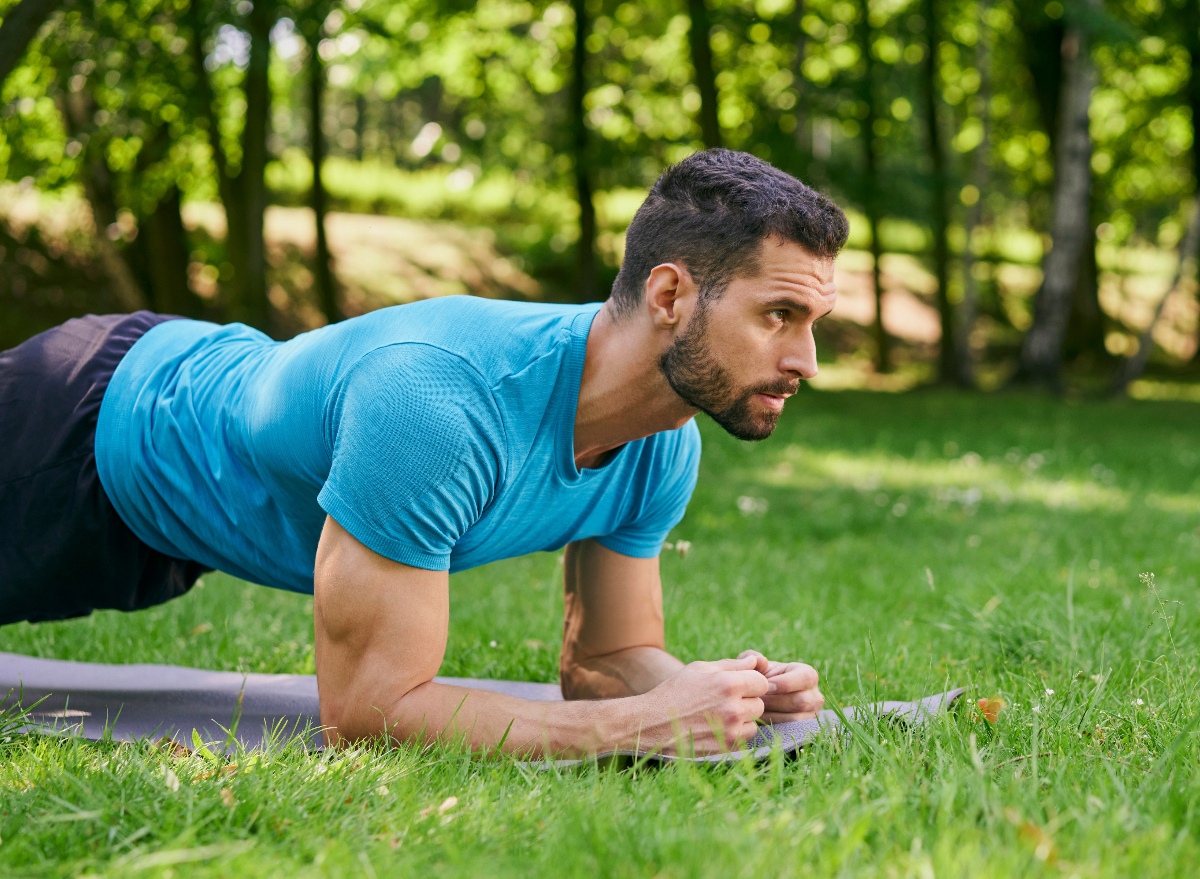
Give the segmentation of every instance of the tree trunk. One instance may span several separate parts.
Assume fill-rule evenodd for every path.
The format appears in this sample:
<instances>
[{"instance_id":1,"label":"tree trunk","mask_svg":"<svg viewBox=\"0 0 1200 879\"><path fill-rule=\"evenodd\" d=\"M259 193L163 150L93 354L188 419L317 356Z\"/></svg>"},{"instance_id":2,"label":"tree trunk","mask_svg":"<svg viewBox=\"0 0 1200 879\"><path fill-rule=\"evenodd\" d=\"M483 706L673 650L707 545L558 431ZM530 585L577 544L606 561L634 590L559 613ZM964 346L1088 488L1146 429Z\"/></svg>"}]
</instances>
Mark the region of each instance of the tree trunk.
<instances>
[{"instance_id":1,"label":"tree trunk","mask_svg":"<svg viewBox=\"0 0 1200 879\"><path fill-rule=\"evenodd\" d=\"M710 39L711 23L706 0L687 0L690 18L689 41L697 88L701 98L699 118L703 140L706 148L720 147L722 143L718 113L718 102L715 71Z\"/></svg>"},{"instance_id":2,"label":"tree trunk","mask_svg":"<svg viewBox=\"0 0 1200 879\"><path fill-rule=\"evenodd\" d=\"M925 32L927 41L923 73L926 131L932 176L931 185L935 279L937 284L936 302L941 328L938 362L938 380L948 384L956 379L957 367L954 348L953 313L948 294L949 258L947 189L944 152L938 118L938 91L937 56L940 40L934 0L923 0L923 11L926 22Z\"/></svg>"},{"instance_id":3,"label":"tree trunk","mask_svg":"<svg viewBox=\"0 0 1200 879\"><path fill-rule=\"evenodd\" d=\"M154 308L157 312L191 317L198 317L203 309L203 302L189 287L187 270L189 254L187 237L181 216L181 194L177 186L171 186L157 204L151 213L142 219L138 243L143 245L141 251L145 260L145 271L150 280L151 299Z\"/></svg>"},{"instance_id":4,"label":"tree trunk","mask_svg":"<svg viewBox=\"0 0 1200 879\"><path fill-rule=\"evenodd\" d=\"M1018 25L1022 33L1025 62L1032 76L1039 120L1050 141L1051 153L1056 156L1061 122L1059 113L1064 85L1065 63L1061 49L1066 32L1064 21L1048 18L1040 4L1027 1L1016 6ZM1082 251L1077 285L1073 292L1064 343L1064 360L1073 360L1082 355L1090 354L1099 359L1107 357L1104 341L1104 314L1099 303L1094 241ZM1089 207L1089 215L1093 218L1097 215L1094 204ZM1097 224L1089 221L1092 228Z\"/></svg>"},{"instance_id":5,"label":"tree trunk","mask_svg":"<svg viewBox=\"0 0 1200 879\"><path fill-rule=\"evenodd\" d=\"M1064 360L1069 361L1090 356L1099 362L1110 357L1104 344L1105 334L1104 313L1099 300L1099 275L1094 234L1097 212L1093 197L1088 222L1089 236L1081 252L1077 283L1073 292L1064 344Z\"/></svg>"},{"instance_id":6,"label":"tree trunk","mask_svg":"<svg viewBox=\"0 0 1200 879\"><path fill-rule=\"evenodd\" d=\"M149 211L142 210L138 215L139 236L126 251L127 258L148 291L151 304L157 312L191 317L198 317L203 309L203 302L190 288L188 276L189 249L188 238L181 216L181 193L176 183L172 183ZM172 143L168 128L164 123L150 130L138 154L135 173L141 178L153 173L155 165L167 158Z\"/></svg>"},{"instance_id":7,"label":"tree trunk","mask_svg":"<svg viewBox=\"0 0 1200 879\"><path fill-rule=\"evenodd\" d=\"M1190 107L1193 132L1192 159L1193 181L1195 188L1194 195L1200 202L1200 5L1190 0L1184 0L1182 20L1183 44L1189 53L1190 59L1189 75L1185 86L1187 103ZM1191 366L1200 368L1200 344L1198 344L1191 361ZM1200 328L1197 328L1198 342L1200 342Z\"/></svg>"},{"instance_id":8,"label":"tree trunk","mask_svg":"<svg viewBox=\"0 0 1200 879\"><path fill-rule=\"evenodd\" d=\"M117 219L117 208L112 188L110 172L104 154L104 144L93 135L87 139L80 165L80 179L93 217L94 243L98 260L109 280L116 298L122 308L130 313L147 307L147 298L131 268L109 234ZM90 93L61 90L58 105L65 132L70 136L77 137L88 131L95 108Z\"/></svg>"},{"instance_id":9,"label":"tree trunk","mask_svg":"<svg viewBox=\"0 0 1200 879\"><path fill-rule=\"evenodd\" d=\"M875 370L880 373L888 373L892 369L889 337L883 319L883 290L881 280L882 248L880 238L880 209L878 160L875 127L877 116L876 97L876 63L872 53L873 31L869 19L869 2L860 0L863 55L866 67L862 85L867 111L862 126L862 133L866 174L864 202L871 236L872 271L875 306L874 334L876 349Z\"/></svg>"},{"instance_id":10,"label":"tree trunk","mask_svg":"<svg viewBox=\"0 0 1200 879\"><path fill-rule=\"evenodd\" d=\"M192 0L182 18L191 31L189 48L195 79L196 118L206 134L215 167L218 192L225 212L226 230L224 245L226 261L234 267L234 284L223 284L225 295L223 305L227 316L237 315L237 284L240 277L248 273L246 250L247 237L245 208L242 190L231 175L221 139L210 76L205 64L204 44L207 30L204 14L199 0Z\"/></svg>"},{"instance_id":11,"label":"tree trunk","mask_svg":"<svg viewBox=\"0 0 1200 879\"><path fill-rule=\"evenodd\" d=\"M326 152L322 123L323 119L323 98L325 87L325 68L318 50L321 34L319 27L310 41L310 146L312 169L311 205L314 211L316 230L315 281L320 307L328 323L335 323L343 318L338 305L336 284L330 265L330 258L326 230L327 195L322 178L322 167Z\"/></svg>"},{"instance_id":12,"label":"tree trunk","mask_svg":"<svg viewBox=\"0 0 1200 879\"><path fill-rule=\"evenodd\" d=\"M1062 47L1067 30L1063 21L1049 18L1044 11L1043 4L1037 0L1025 0L1014 5L1018 30L1021 35L1022 57L1031 76L1033 94L1035 98L1041 127L1049 138L1052 152L1056 151L1058 132L1060 127L1059 114L1065 68Z\"/></svg>"},{"instance_id":13,"label":"tree trunk","mask_svg":"<svg viewBox=\"0 0 1200 879\"><path fill-rule=\"evenodd\" d=\"M1159 320L1169 297L1179 285L1189 260L1196 260L1200 250L1200 199L1198 199L1185 237L1180 241L1177 266L1173 280L1157 306L1151 322L1141 336L1136 353L1123 363L1113 382L1112 391L1115 395L1125 392L1129 383L1138 378L1144 370L1153 347L1153 331Z\"/></svg>"},{"instance_id":14,"label":"tree trunk","mask_svg":"<svg viewBox=\"0 0 1200 879\"><path fill-rule=\"evenodd\" d=\"M245 270L240 279L234 278L239 292L236 315L241 320L260 329L266 329L270 321L270 308L267 296L266 274L265 215L267 204L265 169L267 158L266 142L271 100L268 76L270 48L270 30L274 22L274 6L266 0L257 0L247 19L250 42L249 62L244 81L246 113L242 136L242 160L236 182L243 194L246 239L245 252Z\"/></svg>"},{"instance_id":15,"label":"tree trunk","mask_svg":"<svg viewBox=\"0 0 1200 879\"><path fill-rule=\"evenodd\" d=\"M798 157L803 166L800 170L803 179L808 177L807 160L811 152L811 134L809 130L810 116L807 105L808 97L803 69L807 53L807 36L802 24L806 9L804 0L796 0L795 17L796 35L794 49L795 53L794 70L794 88L796 96L795 116L796 122L794 136Z\"/></svg>"},{"instance_id":16,"label":"tree trunk","mask_svg":"<svg viewBox=\"0 0 1200 879\"><path fill-rule=\"evenodd\" d=\"M594 301L596 297L596 265L595 254L596 220L590 178L590 160L584 103L586 91L585 67L586 57L586 42L590 29L585 0L571 0L575 18L575 39L571 88L572 124L576 190L580 213L580 232L577 250L577 296L580 302Z\"/></svg>"},{"instance_id":17,"label":"tree trunk","mask_svg":"<svg viewBox=\"0 0 1200 879\"><path fill-rule=\"evenodd\" d=\"M1096 76L1085 34L1077 22L1068 27L1062 48L1065 67L1056 153L1051 250L1043 260L1043 284L1036 298L1034 320L1024 339L1015 383L1046 383L1057 389L1059 385L1064 336L1069 316L1072 296L1078 283L1080 262L1084 247L1091 242L1089 216L1090 166L1091 150L1088 110Z\"/></svg>"},{"instance_id":18,"label":"tree trunk","mask_svg":"<svg viewBox=\"0 0 1200 879\"><path fill-rule=\"evenodd\" d=\"M367 103L364 95L358 94L355 99L356 116L355 117L355 156L358 161L362 161L364 157L364 151L363 142L366 131L366 117Z\"/></svg>"},{"instance_id":19,"label":"tree trunk","mask_svg":"<svg viewBox=\"0 0 1200 879\"><path fill-rule=\"evenodd\" d=\"M10 9L0 22L0 87L7 77L20 62L29 44L36 36L41 27L61 4L63 0L22 0L16 6Z\"/></svg>"},{"instance_id":20,"label":"tree trunk","mask_svg":"<svg viewBox=\"0 0 1200 879\"><path fill-rule=\"evenodd\" d=\"M968 207L965 232L966 242L962 261L963 283L963 298L956 327L956 351L958 366L957 380L960 387L975 387L975 367L970 340L978 312L978 286L974 274L974 254L971 247L971 240L976 229L981 225L983 217L983 194L988 190L988 150L990 139L990 105L992 96L990 30L982 28L975 47L975 64L980 76L980 85L976 98L977 111L982 127L982 139L974 151L970 180L978 194L976 201ZM980 9L981 19L988 8L985 0Z\"/></svg>"}]
</instances>

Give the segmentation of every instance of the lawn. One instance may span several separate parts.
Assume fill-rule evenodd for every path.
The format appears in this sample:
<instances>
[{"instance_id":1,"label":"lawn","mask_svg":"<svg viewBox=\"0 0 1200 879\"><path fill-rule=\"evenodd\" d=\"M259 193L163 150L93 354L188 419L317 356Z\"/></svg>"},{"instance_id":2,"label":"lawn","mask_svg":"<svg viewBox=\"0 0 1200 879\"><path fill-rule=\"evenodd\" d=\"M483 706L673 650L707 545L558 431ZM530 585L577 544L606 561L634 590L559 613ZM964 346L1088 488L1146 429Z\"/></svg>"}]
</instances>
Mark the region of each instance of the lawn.
<instances>
[{"instance_id":1,"label":"lawn","mask_svg":"<svg viewBox=\"0 0 1200 879\"><path fill-rule=\"evenodd\" d=\"M816 665L829 702L915 697L960 684L973 688L958 714L917 734L883 726L819 744L794 761L729 767L539 772L512 762L473 761L452 747L310 754L297 749L235 758L236 769L152 747L13 735L0 743L0 871L11 875L278 876L490 875L715 876L1195 876L1200 862L1200 784L1196 623L1200 558L1200 406L1159 402L1061 403L1047 398L924 391L901 395L809 392L794 398L774 437L760 445L732 441L705 419L701 479L687 516L670 539L691 542L688 554L663 552L668 646L683 659L718 658L747 648ZM312 672L311 599L211 575L185 598L151 611L0 630L0 650L104 662L159 662L263 672ZM443 675L555 679L562 601L557 553L495 564L452 577L452 625ZM981 718L973 700L983 695L1007 702L994 725Z\"/></svg>"}]
</instances>

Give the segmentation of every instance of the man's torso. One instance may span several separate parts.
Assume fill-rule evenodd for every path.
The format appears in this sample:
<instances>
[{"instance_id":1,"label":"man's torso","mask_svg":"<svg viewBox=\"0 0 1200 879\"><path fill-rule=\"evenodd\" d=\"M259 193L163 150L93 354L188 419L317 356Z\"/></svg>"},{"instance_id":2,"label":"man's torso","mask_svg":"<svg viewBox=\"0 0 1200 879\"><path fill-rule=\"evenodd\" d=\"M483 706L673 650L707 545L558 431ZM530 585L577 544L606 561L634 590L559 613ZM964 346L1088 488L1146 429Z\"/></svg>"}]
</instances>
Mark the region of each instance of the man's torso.
<instances>
[{"instance_id":1,"label":"man's torso","mask_svg":"<svg viewBox=\"0 0 1200 879\"><path fill-rule=\"evenodd\" d=\"M249 327L177 320L146 333L122 361L103 400L96 442L99 475L117 510L138 536L165 554L191 559L267 585L309 593L317 542L327 512L364 544L395 560L425 568L458 570L592 536L625 554L648 556L680 517L694 483L700 445L694 424L626 445L600 469L577 471L572 454L574 417L587 334L598 306L543 306L454 297L381 310L277 344Z\"/></svg>"}]
</instances>

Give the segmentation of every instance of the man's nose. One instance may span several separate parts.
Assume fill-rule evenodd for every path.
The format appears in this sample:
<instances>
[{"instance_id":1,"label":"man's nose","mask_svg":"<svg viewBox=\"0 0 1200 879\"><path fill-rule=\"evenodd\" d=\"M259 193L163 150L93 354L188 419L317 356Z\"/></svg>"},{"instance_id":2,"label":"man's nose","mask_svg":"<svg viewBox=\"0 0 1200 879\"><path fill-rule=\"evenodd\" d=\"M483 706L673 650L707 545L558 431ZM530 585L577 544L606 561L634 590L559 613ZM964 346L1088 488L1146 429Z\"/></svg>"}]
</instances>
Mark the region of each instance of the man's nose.
<instances>
[{"instance_id":1,"label":"man's nose","mask_svg":"<svg viewBox=\"0 0 1200 879\"><path fill-rule=\"evenodd\" d=\"M800 379L809 380L818 374L817 356L815 342L810 329L788 349L781 361L780 367L783 371L796 374Z\"/></svg>"}]
</instances>

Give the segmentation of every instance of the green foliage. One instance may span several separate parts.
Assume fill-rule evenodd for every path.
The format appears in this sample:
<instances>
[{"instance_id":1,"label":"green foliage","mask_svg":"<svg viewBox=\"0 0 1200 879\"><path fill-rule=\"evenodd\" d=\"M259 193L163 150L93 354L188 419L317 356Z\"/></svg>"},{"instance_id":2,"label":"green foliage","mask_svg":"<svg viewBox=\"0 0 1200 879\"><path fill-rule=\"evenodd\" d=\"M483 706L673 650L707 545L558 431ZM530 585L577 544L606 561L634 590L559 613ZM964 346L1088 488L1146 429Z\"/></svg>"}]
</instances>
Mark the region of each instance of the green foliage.
<instances>
[{"instance_id":1,"label":"green foliage","mask_svg":"<svg viewBox=\"0 0 1200 879\"><path fill-rule=\"evenodd\" d=\"M587 167L601 219L596 245L605 278L614 276L623 252L622 223L604 215L606 201L643 191L664 168L702 146L686 5L589 0L583 108L590 139L585 154L574 154L570 84L575 24L571 5L560 0L431 3L426 0L265 1L258 13L248 0L128 0L99 4L70 0L44 29L0 91L0 174L49 190L73 188L86 192L100 225L135 267L145 257L131 239L178 186L185 200L223 199L204 103L205 84L211 89L217 140L228 160L227 181L238 179L247 111L246 74L252 17L266 15L271 22L269 177L274 200L294 205L310 198L309 59L315 45L328 70L324 127L330 152L327 170L335 208L403 213L489 225L556 299L575 295L571 253L580 246L574 172ZM1200 20L1186 0L1113 0L1100 12L1083 3L1034 0L936 0L940 40L935 52L937 89L952 205L948 238L953 260L966 249L966 207L982 200L982 223L973 239L982 308L999 348L1025 328L1010 315L1026 315L1036 282L1023 284L1016 305L991 270L1009 257L999 243L1041 238L1049 228L1063 36L1068 21L1084 20L1100 76L1091 111L1094 147L1091 219L1101 245L1172 248L1183 234L1188 199L1196 188L1195 124ZM928 260L933 252L931 182L921 86L928 29L919 0L708 0L721 136L728 146L753 152L831 193L859 213L874 198L890 227L918 232L903 248ZM877 192L865 191L862 127L870 104L877 111L872 133L880 160ZM215 318L235 314L237 276L221 269L221 290L205 304ZM968 177L978 151L983 150L989 175L981 193ZM206 256L213 269L241 263L225 244ZM1110 307L1108 330L1133 332ZM949 293L956 298L963 281L952 266ZM866 80L867 58L874 59L875 80Z\"/></svg>"},{"instance_id":2,"label":"green foliage","mask_svg":"<svg viewBox=\"0 0 1200 879\"><path fill-rule=\"evenodd\" d=\"M671 540L690 540L688 555L663 554L669 646L686 659L718 657L750 647L815 663L831 703L910 697L959 683L974 688L955 716L921 734L881 725L817 746L795 762L706 770L541 772L507 762L468 761L454 746L309 754L298 749L220 760L136 746L18 735L0 746L0 871L43 876L174 870L175 875L601 875L963 876L1189 876L1197 859L1198 778L1196 626L1200 457L1194 452L1194 406L1186 404L1055 404L1047 399L924 392L910 395L803 394L793 399L775 437L763 444L738 443L704 421L705 456L696 498ZM0 629L0 650L106 662L165 662L250 671L311 673L311 599L208 574L203 587L156 610ZM554 680L561 629L561 568L556 554L540 554L454 575L445 674ZM980 695L1008 702L993 727L972 708ZM1153 593L1138 577L1155 571Z\"/></svg>"}]
</instances>

